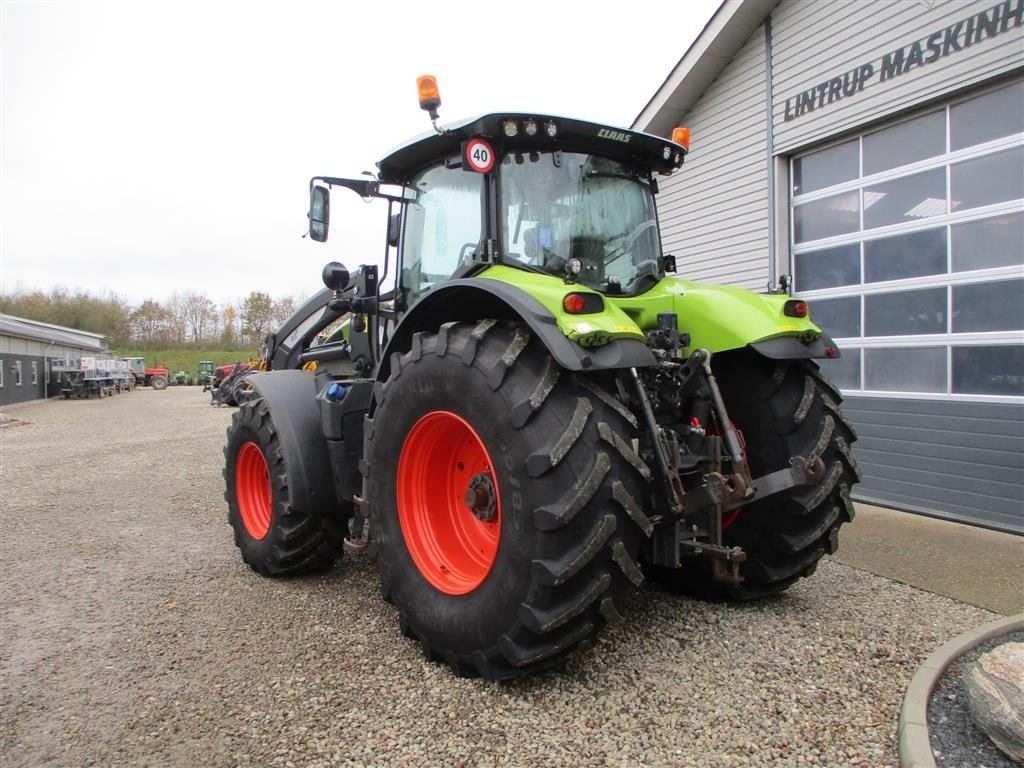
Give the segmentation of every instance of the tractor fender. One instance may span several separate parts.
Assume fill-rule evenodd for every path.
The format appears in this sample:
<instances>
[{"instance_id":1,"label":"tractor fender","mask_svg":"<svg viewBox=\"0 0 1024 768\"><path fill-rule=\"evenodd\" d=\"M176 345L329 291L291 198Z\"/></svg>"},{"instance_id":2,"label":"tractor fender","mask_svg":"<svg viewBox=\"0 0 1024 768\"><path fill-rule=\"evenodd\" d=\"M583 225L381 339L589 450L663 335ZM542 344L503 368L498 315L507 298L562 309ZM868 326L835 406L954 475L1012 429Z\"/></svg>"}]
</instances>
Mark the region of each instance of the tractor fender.
<instances>
[{"instance_id":1,"label":"tractor fender","mask_svg":"<svg viewBox=\"0 0 1024 768\"><path fill-rule=\"evenodd\" d=\"M537 299L516 286L497 280L466 278L448 281L420 298L404 315L382 353L376 379L383 381L388 378L392 353L409 350L414 332L436 332L443 323L454 321L472 322L484 318L523 321L542 342L558 364L568 371L591 371L655 365L654 356L642 341L631 339L620 339L601 347L586 349L567 338L557 325L555 317Z\"/></svg>"},{"instance_id":2,"label":"tractor fender","mask_svg":"<svg viewBox=\"0 0 1024 768\"><path fill-rule=\"evenodd\" d=\"M828 334L822 333L819 337L808 342L801 341L798 337L790 336L784 336L750 343L749 346L765 357L776 359L809 359L824 358L835 359L840 357L840 351Z\"/></svg>"},{"instance_id":3,"label":"tractor fender","mask_svg":"<svg viewBox=\"0 0 1024 768\"><path fill-rule=\"evenodd\" d=\"M292 501L296 508L308 511L336 506L338 502L332 477L331 466L321 421L321 413L316 397L316 387L313 375L302 370L282 370L263 373L249 377L253 388L268 408L279 440Z\"/></svg>"},{"instance_id":4,"label":"tractor fender","mask_svg":"<svg viewBox=\"0 0 1024 768\"><path fill-rule=\"evenodd\" d=\"M828 358L830 348L837 352L830 338L808 317L798 318L784 315L784 307L791 297L785 294L758 294L732 286L703 284L680 280L672 280L673 308L679 319L680 330L689 334L688 345L682 350L686 356L698 348L705 348L714 353L750 347L766 357L777 359ZM814 309L811 301L811 316Z\"/></svg>"}]
</instances>

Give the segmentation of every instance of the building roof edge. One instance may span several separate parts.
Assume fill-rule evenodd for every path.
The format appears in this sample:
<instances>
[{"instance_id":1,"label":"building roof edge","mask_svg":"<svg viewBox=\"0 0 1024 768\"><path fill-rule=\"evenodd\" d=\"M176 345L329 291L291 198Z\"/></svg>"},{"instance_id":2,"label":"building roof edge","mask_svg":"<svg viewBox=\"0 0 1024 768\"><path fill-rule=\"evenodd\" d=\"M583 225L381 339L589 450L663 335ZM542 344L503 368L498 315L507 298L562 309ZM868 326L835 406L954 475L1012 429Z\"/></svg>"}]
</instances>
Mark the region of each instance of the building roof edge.
<instances>
[{"instance_id":1,"label":"building roof edge","mask_svg":"<svg viewBox=\"0 0 1024 768\"><path fill-rule=\"evenodd\" d=\"M751 35L781 0L723 0L721 5L648 103L632 123L630 128L654 134L667 136L732 59Z\"/></svg>"},{"instance_id":2,"label":"building roof edge","mask_svg":"<svg viewBox=\"0 0 1024 768\"><path fill-rule=\"evenodd\" d=\"M0 314L0 334L39 341L93 351L102 352L106 347L106 339L103 335L6 314Z\"/></svg>"}]
</instances>

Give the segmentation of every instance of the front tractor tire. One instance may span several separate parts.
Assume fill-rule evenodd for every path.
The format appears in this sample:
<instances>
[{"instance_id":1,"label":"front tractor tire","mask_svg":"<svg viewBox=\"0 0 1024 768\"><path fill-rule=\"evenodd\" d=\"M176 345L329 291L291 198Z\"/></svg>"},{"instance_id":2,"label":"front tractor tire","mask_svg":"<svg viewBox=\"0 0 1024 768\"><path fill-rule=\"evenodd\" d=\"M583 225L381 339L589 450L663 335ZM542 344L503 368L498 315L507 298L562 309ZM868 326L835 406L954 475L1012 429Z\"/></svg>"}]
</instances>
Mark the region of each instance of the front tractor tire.
<instances>
[{"instance_id":1,"label":"front tractor tire","mask_svg":"<svg viewBox=\"0 0 1024 768\"><path fill-rule=\"evenodd\" d=\"M621 621L624 595L643 578L637 562L641 539L652 527L641 509L642 485L651 472L633 449L636 421L595 379L579 377L559 368L541 343L522 325L484 320L476 324L445 324L437 334L415 334L410 352L392 357L389 379L377 388L375 413L367 420L365 461L372 539L376 544L384 597L398 608L401 631L419 641L428 658L446 663L459 675L499 679L524 674L557 663L582 642L592 640L605 625Z\"/></svg>"},{"instance_id":2,"label":"front tractor tire","mask_svg":"<svg viewBox=\"0 0 1024 768\"><path fill-rule=\"evenodd\" d=\"M841 395L810 360L771 360L748 350L717 354L712 363L730 418L743 435L748 463L755 478L786 467L791 457L823 458L826 472L815 485L795 487L723 515L723 544L742 547L748 556L740 571L745 580L736 586L713 580L709 561L684 559L681 569L648 568L647 575L670 590L712 601L745 600L782 592L800 578L812 575L822 557L837 551L839 528L855 516L849 490L861 477L850 447L856 436L853 425L840 410Z\"/></svg>"},{"instance_id":3,"label":"front tractor tire","mask_svg":"<svg viewBox=\"0 0 1024 768\"><path fill-rule=\"evenodd\" d=\"M234 539L244 562L263 576L288 576L323 570L330 567L341 555L346 519L340 510L324 504L314 505L293 498L293 489L288 477L288 451L282 449L279 432L267 403L260 397L239 405L228 429L225 450L225 499L228 504L228 521L234 531Z\"/></svg>"}]
</instances>

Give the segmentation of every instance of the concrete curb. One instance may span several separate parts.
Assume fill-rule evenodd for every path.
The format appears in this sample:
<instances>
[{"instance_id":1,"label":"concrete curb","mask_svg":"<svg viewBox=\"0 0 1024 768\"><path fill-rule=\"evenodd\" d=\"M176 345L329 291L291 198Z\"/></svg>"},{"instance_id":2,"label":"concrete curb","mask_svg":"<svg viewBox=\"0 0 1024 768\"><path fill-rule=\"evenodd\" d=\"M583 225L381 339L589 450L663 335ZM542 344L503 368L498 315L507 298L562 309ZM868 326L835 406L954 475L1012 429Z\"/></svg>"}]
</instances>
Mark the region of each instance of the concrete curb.
<instances>
[{"instance_id":1,"label":"concrete curb","mask_svg":"<svg viewBox=\"0 0 1024 768\"><path fill-rule=\"evenodd\" d=\"M937 768L931 749L927 721L927 710L931 695L938 680L952 662L974 647L992 638L1024 629L1024 613L994 621L957 636L941 646L926 659L911 680L904 698L898 725L898 749L901 768Z\"/></svg>"}]
</instances>

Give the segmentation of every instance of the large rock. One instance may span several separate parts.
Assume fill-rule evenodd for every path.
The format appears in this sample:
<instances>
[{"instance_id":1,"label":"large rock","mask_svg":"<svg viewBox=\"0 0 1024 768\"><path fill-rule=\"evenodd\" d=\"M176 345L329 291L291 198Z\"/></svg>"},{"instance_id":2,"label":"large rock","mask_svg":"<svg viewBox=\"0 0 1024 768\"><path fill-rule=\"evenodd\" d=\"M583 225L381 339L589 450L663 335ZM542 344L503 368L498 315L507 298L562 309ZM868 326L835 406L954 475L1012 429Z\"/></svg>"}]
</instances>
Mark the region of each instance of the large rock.
<instances>
[{"instance_id":1,"label":"large rock","mask_svg":"<svg viewBox=\"0 0 1024 768\"><path fill-rule=\"evenodd\" d=\"M1024 763L1024 642L1007 642L981 656L970 668L965 681L970 711L975 722L1004 753L1017 763Z\"/></svg>"}]
</instances>

